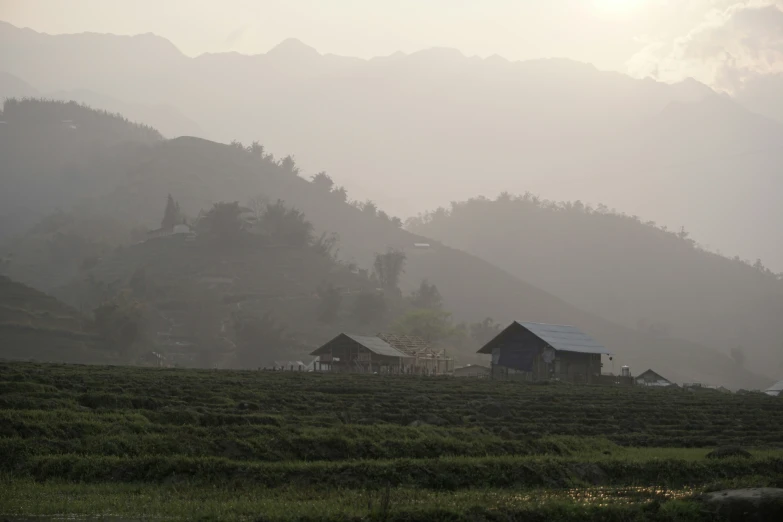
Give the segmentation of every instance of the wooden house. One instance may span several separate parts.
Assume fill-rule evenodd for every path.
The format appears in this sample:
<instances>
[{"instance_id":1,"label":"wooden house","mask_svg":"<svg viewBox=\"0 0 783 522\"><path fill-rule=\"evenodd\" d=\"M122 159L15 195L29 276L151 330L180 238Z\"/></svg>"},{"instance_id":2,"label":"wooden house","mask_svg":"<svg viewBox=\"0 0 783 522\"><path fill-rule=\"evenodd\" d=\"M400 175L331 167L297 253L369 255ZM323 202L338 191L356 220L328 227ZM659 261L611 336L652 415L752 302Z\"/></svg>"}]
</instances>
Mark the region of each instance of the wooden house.
<instances>
[{"instance_id":1,"label":"wooden house","mask_svg":"<svg viewBox=\"0 0 783 522\"><path fill-rule=\"evenodd\" d=\"M392 334L379 334L375 336L362 336L342 333L314 351L310 354L318 357L317 371L326 370L340 372L367 373L435 375L445 374L453 369L453 359L447 357L444 350L433 349L424 339L413 336L404 336Z\"/></svg>"},{"instance_id":2,"label":"wooden house","mask_svg":"<svg viewBox=\"0 0 783 522\"><path fill-rule=\"evenodd\" d=\"M607 349L573 326L558 325L524 322L513 322L477 352L492 355L490 376L495 377L512 377L530 380L556 379L578 383L599 383L601 378L602 355L611 355Z\"/></svg>"}]
</instances>

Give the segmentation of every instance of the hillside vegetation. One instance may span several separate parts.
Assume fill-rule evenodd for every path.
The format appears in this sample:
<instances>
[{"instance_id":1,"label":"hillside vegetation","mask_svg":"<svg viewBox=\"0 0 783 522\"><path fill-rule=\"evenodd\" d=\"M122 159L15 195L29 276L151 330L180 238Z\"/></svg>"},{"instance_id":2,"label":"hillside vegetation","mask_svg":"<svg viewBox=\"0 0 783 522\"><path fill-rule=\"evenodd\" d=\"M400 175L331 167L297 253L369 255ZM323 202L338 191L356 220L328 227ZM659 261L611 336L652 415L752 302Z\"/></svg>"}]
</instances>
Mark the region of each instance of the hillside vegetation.
<instances>
[{"instance_id":1,"label":"hillside vegetation","mask_svg":"<svg viewBox=\"0 0 783 522\"><path fill-rule=\"evenodd\" d=\"M601 342L615 353L617 365L629 364L638 372L651 366L672 380L688 382L696 381L721 384L735 388L762 388L769 383L741 367L727 355L695 343L657 337L612 323L571 305L479 258L403 230L400 221L390 217L371 202L348 202L345 189L334 185L327 174L315 176L309 181L303 178L293 157L276 159L259 144L244 147L237 143L226 145L195 138L179 138L144 147L143 153L131 155L120 153L111 163L118 174L111 188L101 195L84 201L77 207L79 219L101 223L119 222L127 229L127 235L117 233L116 241L128 243L134 227L153 229L160 226L161 204L166 194L172 194L186 216L196 216L216 203L238 201L251 207L257 203L283 201L286 206L304 212L308 221L314 224L316 238L323 233L336 233L339 239L338 255L347 265L369 270L377 254L392 249L405 250L408 260L398 286L404 295L416 290L424 278L437 286L443 300L443 308L453 314L455 320L474 322L489 317L500 323L523 320L576 325ZM62 238L56 228L43 235L34 229L9 247L14 256L10 258L8 273L23 282L69 299L70 295L49 281L53 271L45 266L59 267L55 254L44 250L39 256L36 249ZM91 176L103 177L101 170L88 163L84 185L91 186ZM76 254L81 248L79 239L68 243ZM98 149L110 159L116 147ZM72 270L70 278L84 278L87 274ZM65 285L68 278L62 276L56 285ZM416 248L417 243L431 244L429 248ZM76 267L77 254L69 266ZM35 263L25 263L23 259L35 259ZM92 247L84 249L95 257Z\"/></svg>"},{"instance_id":2,"label":"hillside vegetation","mask_svg":"<svg viewBox=\"0 0 783 522\"><path fill-rule=\"evenodd\" d=\"M112 359L106 353L101 351L101 341L94 323L86 316L50 296L0 275L0 358L72 362L106 362Z\"/></svg>"},{"instance_id":3,"label":"hillside vegetation","mask_svg":"<svg viewBox=\"0 0 783 522\"><path fill-rule=\"evenodd\" d=\"M781 484L783 401L762 394L734 395L719 392L528 384L471 379L153 369L0 363L0 450L0 503L6 515L69 515L160 516L177 519L242 520L264 513L264 520L342 520L360 517L376 520L604 520L714 520L695 497L701 492L725 485L763 486ZM712 458L714 446L748 447L742 457ZM65 491L73 500L64 504L58 500Z\"/></svg>"},{"instance_id":4,"label":"hillside vegetation","mask_svg":"<svg viewBox=\"0 0 783 522\"><path fill-rule=\"evenodd\" d=\"M0 126L0 160L3 189L0 193L0 240L22 232L56 209L68 209L84 198L103 194L118 183L118 178L126 173L129 164L140 160L152 145L161 141L162 137L156 130L143 125L130 122L121 116L91 109L73 102L56 102L31 99L10 99L5 102L0 118L5 123Z\"/></svg>"}]
</instances>

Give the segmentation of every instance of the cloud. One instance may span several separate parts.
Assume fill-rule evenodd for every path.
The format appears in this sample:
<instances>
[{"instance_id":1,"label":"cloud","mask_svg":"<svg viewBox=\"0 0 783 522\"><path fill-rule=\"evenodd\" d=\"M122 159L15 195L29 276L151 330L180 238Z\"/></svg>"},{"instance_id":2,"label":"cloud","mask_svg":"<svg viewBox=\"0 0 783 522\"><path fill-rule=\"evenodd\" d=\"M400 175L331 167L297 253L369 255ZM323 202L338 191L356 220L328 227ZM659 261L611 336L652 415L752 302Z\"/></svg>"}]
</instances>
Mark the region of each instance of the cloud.
<instances>
[{"instance_id":1,"label":"cloud","mask_svg":"<svg viewBox=\"0 0 783 522\"><path fill-rule=\"evenodd\" d=\"M731 93L738 92L748 82L760 77L783 72L783 0L767 1L750 0L727 6L720 2L712 2L711 7L700 23L686 34L667 41L652 41L626 63L629 74L639 77L650 77L663 81L678 81L692 76L716 89Z\"/></svg>"}]
</instances>

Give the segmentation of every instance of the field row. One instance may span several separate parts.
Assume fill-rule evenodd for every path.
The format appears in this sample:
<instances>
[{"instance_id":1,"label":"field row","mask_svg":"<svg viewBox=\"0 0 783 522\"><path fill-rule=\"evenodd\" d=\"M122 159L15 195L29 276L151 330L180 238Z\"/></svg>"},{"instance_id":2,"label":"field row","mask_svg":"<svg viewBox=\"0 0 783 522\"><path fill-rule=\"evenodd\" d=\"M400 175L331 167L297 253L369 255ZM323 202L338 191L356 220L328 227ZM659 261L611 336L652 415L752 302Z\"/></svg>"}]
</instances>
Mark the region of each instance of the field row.
<instances>
[{"instance_id":1,"label":"field row","mask_svg":"<svg viewBox=\"0 0 783 522\"><path fill-rule=\"evenodd\" d=\"M231 521L235 520L272 521L392 521L505 522L584 521L705 522L721 519L716 512L697 500L702 489L683 488L679 489L633 487L598 487L563 490L517 490L484 488L478 491L440 492L410 488L390 488L378 491L359 490L342 490L328 494L300 489L270 490L253 485L202 486L101 484L77 484L0 478L0 516L62 516L67 513L69 519L92 519L103 516L135 520L146 518L172 520ZM780 520L783 515L783 505L772 504L766 507L766 520ZM741 485L742 481L735 481L731 484Z\"/></svg>"},{"instance_id":2,"label":"field row","mask_svg":"<svg viewBox=\"0 0 783 522\"><path fill-rule=\"evenodd\" d=\"M449 455L529 453L530 439L563 435L601 437L626 446L707 447L732 444L759 447L783 447L783 400L761 395L728 395L716 392L528 384L468 379L369 376L153 369L0 363L0 437L30 439L33 454L47 454L46 446L60 452L116 454L122 452L166 451L179 440L184 444L182 454L213 455L266 460L299 459L388 458L423 454L434 451ZM216 447L213 441L218 437L227 441L242 441L234 452ZM138 443L125 440L127 433L138 437ZM92 438L105 438L104 449ZM319 450L307 451L308 443Z\"/></svg>"},{"instance_id":3,"label":"field row","mask_svg":"<svg viewBox=\"0 0 783 522\"><path fill-rule=\"evenodd\" d=\"M635 459L633 455L565 457L521 457L449 458L265 463L206 457L200 458L152 455L141 457L104 457L72 455L30 456L5 455L0 464L0 472L42 480L60 479L82 482L121 482L246 483L272 488L301 487L322 490L357 489L381 489L389 485L396 487L405 486L436 490L453 490L479 488L564 488L593 485L682 487L744 477L762 476L779 481L783 478L783 455L779 452L749 458L713 459L695 458L696 454L684 457L680 452L668 456L663 450L628 450L645 452Z\"/></svg>"}]
</instances>

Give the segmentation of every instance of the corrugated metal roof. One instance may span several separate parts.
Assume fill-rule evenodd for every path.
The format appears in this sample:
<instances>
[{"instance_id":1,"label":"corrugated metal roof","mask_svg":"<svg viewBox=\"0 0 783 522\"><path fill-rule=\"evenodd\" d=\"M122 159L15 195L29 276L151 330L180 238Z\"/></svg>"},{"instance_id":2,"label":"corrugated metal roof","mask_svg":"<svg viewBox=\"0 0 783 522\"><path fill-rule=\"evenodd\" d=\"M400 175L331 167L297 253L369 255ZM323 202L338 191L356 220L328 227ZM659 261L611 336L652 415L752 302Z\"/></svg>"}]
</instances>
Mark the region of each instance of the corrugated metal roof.
<instances>
[{"instance_id":1,"label":"corrugated metal roof","mask_svg":"<svg viewBox=\"0 0 783 522\"><path fill-rule=\"evenodd\" d=\"M385 341L375 336L361 336L349 334L343 334L365 347L372 352L378 355L393 357L408 357L406 354L398 350Z\"/></svg>"},{"instance_id":2,"label":"corrugated metal roof","mask_svg":"<svg viewBox=\"0 0 783 522\"><path fill-rule=\"evenodd\" d=\"M577 328L572 326L524 322L520 322L519 324L557 350L581 353L600 354L604 354L609 355L611 352L605 347L601 345Z\"/></svg>"},{"instance_id":3,"label":"corrugated metal roof","mask_svg":"<svg viewBox=\"0 0 783 522\"><path fill-rule=\"evenodd\" d=\"M772 386L765 391L769 392L779 392L783 391L783 381L780 381Z\"/></svg>"}]
</instances>

